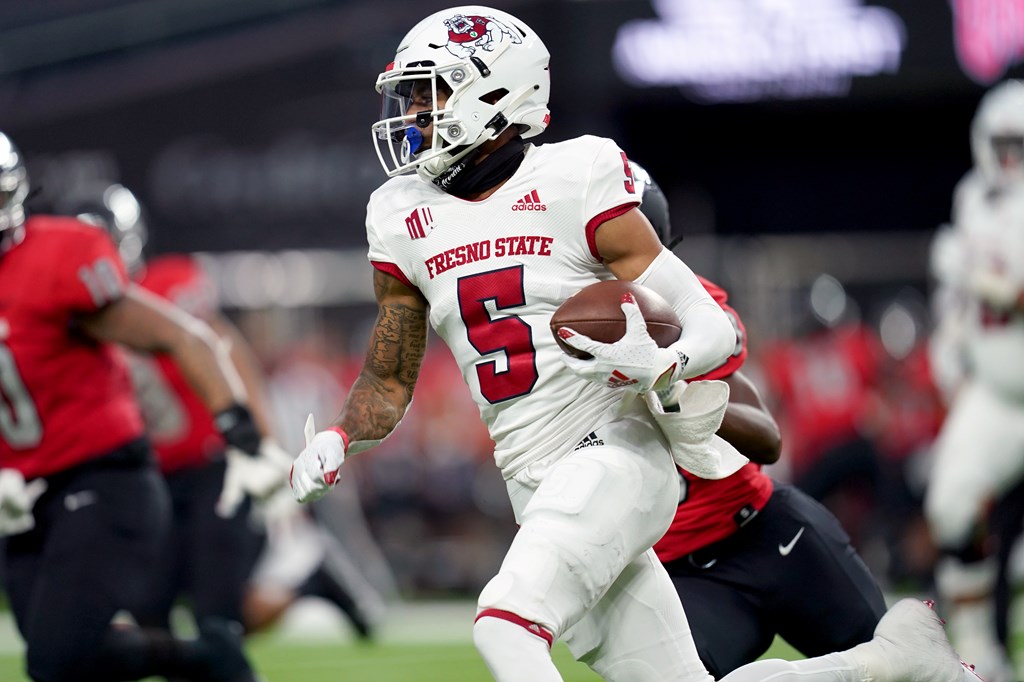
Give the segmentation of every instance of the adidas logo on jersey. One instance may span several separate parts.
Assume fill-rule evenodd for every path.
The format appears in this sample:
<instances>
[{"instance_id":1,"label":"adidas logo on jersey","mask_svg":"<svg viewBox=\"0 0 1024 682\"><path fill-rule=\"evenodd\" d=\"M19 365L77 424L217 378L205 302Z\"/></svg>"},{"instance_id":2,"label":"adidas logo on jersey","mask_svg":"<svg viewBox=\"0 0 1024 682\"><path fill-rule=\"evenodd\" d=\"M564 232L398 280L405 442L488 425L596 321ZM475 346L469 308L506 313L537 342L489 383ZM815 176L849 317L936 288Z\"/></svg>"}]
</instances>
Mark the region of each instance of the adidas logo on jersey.
<instances>
[{"instance_id":1,"label":"adidas logo on jersey","mask_svg":"<svg viewBox=\"0 0 1024 682\"><path fill-rule=\"evenodd\" d=\"M574 449L573 451L588 447L599 446L604 446L604 441L597 436L596 432L592 432L581 440Z\"/></svg>"},{"instance_id":2,"label":"adidas logo on jersey","mask_svg":"<svg viewBox=\"0 0 1024 682\"><path fill-rule=\"evenodd\" d=\"M547 206L541 202L537 190L535 189L516 202L512 207L512 211L547 211Z\"/></svg>"}]
</instances>

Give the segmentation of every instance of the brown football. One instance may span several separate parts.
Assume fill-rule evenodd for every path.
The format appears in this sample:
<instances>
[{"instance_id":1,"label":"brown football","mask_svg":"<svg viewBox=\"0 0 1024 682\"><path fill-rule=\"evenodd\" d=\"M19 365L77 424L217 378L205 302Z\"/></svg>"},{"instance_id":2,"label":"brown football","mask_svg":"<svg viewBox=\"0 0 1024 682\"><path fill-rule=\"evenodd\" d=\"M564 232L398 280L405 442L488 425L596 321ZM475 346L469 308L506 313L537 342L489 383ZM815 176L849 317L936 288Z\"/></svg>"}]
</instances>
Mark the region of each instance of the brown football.
<instances>
[{"instance_id":1,"label":"brown football","mask_svg":"<svg viewBox=\"0 0 1024 682\"><path fill-rule=\"evenodd\" d=\"M610 343L620 340L625 332L625 316L620 307L623 294L630 291L634 296L647 324L648 332L660 347L666 347L677 340L681 332L681 325L678 317L669 303L660 295L648 288L630 281L618 280L608 280L588 285L565 300L553 314L550 323L550 329L560 348L568 354L586 359L592 357L567 345L557 334L559 328L568 327L595 340Z\"/></svg>"}]
</instances>

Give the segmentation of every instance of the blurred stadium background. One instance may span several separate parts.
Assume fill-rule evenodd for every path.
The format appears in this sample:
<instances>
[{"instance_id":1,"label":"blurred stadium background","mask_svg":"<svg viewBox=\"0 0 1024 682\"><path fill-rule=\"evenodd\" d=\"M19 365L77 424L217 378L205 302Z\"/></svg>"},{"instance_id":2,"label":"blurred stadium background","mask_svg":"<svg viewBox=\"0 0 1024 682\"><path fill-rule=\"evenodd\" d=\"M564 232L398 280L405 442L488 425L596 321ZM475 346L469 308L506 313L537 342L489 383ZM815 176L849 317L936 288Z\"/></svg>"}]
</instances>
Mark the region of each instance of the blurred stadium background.
<instances>
[{"instance_id":1,"label":"blurred stadium background","mask_svg":"<svg viewBox=\"0 0 1024 682\"><path fill-rule=\"evenodd\" d=\"M679 253L694 269L727 287L747 326L753 373L779 413L788 450L773 474L812 486L840 516L874 571L889 589L928 591L933 555L917 515L929 444L943 415L921 353L930 325L928 251L933 232L949 218L952 188L971 163L967 128L983 91L1005 77L1024 77L1024 0L506 0L493 3L516 14L540 32L552 53L552 123L543 142L590 133L612 137L656 178L669 196ZM61 196L94 183L122 183L137 194L148 211L149 253L202 253L225 308L254 343L271 375L283 442L297 450L305 413L333 418L360 364L373 308L362 221L368 193L384 180L371 145L370 126L379 112L373 82L414 20L454 3L356 0L37 0L0 3L0 127L21 146L38 193L31 205L43 211ZM346 526L344 506L358 501L394 575L379 586L402 601L470 600L494 572L515 529L500 478L491 463L489 442L446 349L434 343L409 418L378 454L352 462L349 493L324 502L323 515L345 543L362 536ZM795 383L835 406L825 434L813 427L786 388Z\"/></svg>"}]
</instances>

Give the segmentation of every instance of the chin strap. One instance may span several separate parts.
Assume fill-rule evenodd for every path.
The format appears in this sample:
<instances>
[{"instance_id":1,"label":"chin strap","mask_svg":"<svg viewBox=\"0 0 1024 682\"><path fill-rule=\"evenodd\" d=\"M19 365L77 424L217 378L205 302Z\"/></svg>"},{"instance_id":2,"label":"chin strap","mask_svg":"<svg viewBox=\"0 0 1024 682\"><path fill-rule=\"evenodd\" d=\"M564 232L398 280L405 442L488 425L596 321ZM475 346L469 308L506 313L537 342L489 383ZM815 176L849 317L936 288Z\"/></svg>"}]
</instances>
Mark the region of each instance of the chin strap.
<instances>
[{"instance_id":1,"label":"chin strap","mask_svg":"<svg viewBox=\"0 0 1024 682\"><path fill-rule=\"evenodd\" d=\"M491 188L510 177L517 171L525 156L525 141L517 135L476 164L480 153L479 149L473 151L432 182L447 193L460 198L466 198Z\"/></svg>"}]
</instances>

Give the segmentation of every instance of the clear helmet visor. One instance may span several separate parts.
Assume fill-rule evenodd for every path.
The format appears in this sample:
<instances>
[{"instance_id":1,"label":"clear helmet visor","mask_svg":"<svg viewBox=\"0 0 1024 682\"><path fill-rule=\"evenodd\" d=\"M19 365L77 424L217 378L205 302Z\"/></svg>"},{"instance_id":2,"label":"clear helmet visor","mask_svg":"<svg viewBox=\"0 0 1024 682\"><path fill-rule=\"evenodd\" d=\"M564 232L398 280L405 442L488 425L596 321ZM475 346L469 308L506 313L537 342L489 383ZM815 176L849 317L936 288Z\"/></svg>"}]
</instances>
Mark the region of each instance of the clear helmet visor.
<instances>
[{"instance_id":1,"label":"clear helmet visor","mask_svg":"<svg viewBox=\"0 0 1024 682\"><path fill-rule=\"evenodd\" d=\"M452 116L452 111L441 107L451 91L433 68L419 67L410 69L387 71L378 78L377 87L382 96L380 120L372 126L379 159L390 177L410 171L425 160L442 153L446 143L437 133L436 122Z\"/></svg>"}]
</instances>

